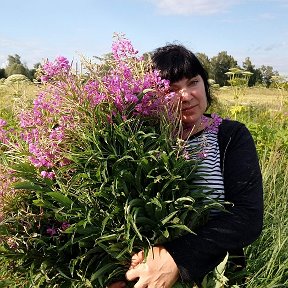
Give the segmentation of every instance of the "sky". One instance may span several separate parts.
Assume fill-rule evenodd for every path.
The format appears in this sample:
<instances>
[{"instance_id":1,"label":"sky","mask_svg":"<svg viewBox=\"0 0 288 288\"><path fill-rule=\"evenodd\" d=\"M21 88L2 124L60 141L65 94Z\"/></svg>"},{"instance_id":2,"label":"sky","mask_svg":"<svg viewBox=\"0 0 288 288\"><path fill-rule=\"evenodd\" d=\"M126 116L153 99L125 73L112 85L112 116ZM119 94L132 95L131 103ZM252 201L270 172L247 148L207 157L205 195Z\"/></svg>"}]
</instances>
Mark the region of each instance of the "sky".
<instances>
[{"instance_id":1,"label":"sky","mask_svg":"<svg viewBox=\"0 0 288 288\"><path fill-rule=\"evenodd\" d=\"M123 33L140 53L149 52L160 46L175 42L184 45L195 53L204 53L210 58L223 51L234 57L240 67L247 56L257 68L263 65L272 67L282 75L288 76L288 0L93 0L53 0L45 1L27 0L10 0L1 2L0 15L1 22L0 35L0 67L5 68L8 55L19 55L22 62L30 68L38 62L42 63L46 59L53 60L58 56L63 56L76 63L81 55L90 58L103 55L110 52L114 33Z\"/></svg>"}]
</instances>

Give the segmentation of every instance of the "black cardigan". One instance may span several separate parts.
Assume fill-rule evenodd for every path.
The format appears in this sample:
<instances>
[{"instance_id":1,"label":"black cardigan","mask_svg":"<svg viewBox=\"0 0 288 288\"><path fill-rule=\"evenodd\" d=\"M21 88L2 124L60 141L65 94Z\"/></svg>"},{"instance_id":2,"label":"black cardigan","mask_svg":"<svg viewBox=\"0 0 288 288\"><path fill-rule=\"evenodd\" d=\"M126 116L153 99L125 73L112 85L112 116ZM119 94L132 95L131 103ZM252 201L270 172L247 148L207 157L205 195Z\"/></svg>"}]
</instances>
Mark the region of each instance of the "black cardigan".
<instances>
[{"instance_id":1,"label":"black cardigan","mask_svg":"<svg viewBox=\"0 0 288 288\"><path fill-rule=\"evenodd\" d=\"M263 218L263 197L262 178L255 146L254 142L250 133L244 124L234 121L228 120L224 120L219 127L218 135L218 139L220 154L221 166L224 182L225 200L234 204L227 206L228 212L221 212L214 217L206 224L196 231L198 235L190 234L181 237L163 245L172 256L178 267L182 281L195 282L204 277L207 273L215 268L223 259L227 252L241 249L250 244L258 238L262 230Z\"/></svg>"}]
</instances>

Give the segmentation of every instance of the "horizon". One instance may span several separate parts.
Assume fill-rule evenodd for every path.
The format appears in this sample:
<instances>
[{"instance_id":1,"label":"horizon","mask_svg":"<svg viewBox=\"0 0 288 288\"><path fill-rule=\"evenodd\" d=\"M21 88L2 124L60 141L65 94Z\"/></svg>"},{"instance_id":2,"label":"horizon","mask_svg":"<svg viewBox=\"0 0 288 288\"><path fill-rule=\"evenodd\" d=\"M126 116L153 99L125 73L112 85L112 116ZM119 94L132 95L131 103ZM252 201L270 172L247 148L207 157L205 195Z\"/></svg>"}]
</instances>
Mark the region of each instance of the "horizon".
<instances>
[{"instance_id":1,"label":"horizon","mask_svg":"<svg viewBox=\"0 0 288 288\"><path fill-rule=\"evenodd\" d=\"M39 3L34 0L29 1L29 5L19 0L2 3L2 23L7 23L0 33L0 67L4 68L8 55L19 55L22 62L32 69L35 63L42 62L46 59L53 60L58 56L64 56L70 61L78 61L80 54L90 59L96 56L100 57L110 52L114 33L124 33L141 55L167 43L177 42L184 45L195 53L205 53L210 59L219 53L225 51L234 58L240 67L248 56L255 68L259 68L263 65L270 66L281 75L288 75L288 22L285 18L288 10L288 0L232 0L228 2L224 0L219 0L215 2L211 0L121 0L100 1L84 0L80 1L70 0L56 1L52 0L47 3Z\"/></svg>"}]
</instances>

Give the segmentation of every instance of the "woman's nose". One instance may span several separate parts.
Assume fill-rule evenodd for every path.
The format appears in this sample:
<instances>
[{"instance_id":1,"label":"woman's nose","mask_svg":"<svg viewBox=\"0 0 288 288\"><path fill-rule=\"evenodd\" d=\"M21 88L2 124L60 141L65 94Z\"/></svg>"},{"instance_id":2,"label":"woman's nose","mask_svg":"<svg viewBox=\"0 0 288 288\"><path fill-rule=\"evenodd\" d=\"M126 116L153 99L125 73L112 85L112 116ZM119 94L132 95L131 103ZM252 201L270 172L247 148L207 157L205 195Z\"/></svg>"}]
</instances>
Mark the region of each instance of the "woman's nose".
<instances>
[{"instance_id":1,"label":"woman's nose","mask_svg":"<svg viewBox=\"0 0 288 288\"><path fill-rule=\"evenodd\" d=\"M180 97L180 98L182 102L189 101L193 98L193 96L190 92L189 89L184 89L186 88L182 89L179 91Z\"/></svg>"}]
</instances>

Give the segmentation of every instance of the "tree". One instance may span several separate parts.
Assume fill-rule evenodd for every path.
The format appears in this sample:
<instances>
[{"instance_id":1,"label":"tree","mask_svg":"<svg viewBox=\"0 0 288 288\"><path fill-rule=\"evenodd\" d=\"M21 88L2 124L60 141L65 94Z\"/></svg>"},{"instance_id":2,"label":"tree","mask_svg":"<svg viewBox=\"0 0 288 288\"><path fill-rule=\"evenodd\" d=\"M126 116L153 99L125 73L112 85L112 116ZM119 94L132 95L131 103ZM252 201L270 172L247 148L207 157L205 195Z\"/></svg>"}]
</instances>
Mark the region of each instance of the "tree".
<instances>
[{"instance_id":1,"label":"tree","mask_svg":"<svg viewBox=\"0 0 288 288\"><path fill-rule=\"evenodd\" d=\"M26 76L30 79L31 78L28 67L24 64L21 62L20 57L18 54L13 55L15 56L9 55L8 58L8 64L5 69L5 76L8 77L14 74L21 74Z\"/></svg>"},{"instance_id":2,"label":"tree","mask_svg":"<svg viewBox=\"0 0 288 288\"><path fill-rule=\"evenodd\" d=\"M196 56L199 60L207 72L209 76L210 79L211 76L211 66L209 58L205 53L196 53Z\"/></svg>"},{"instance_id":3,"label":"tree","mask_svg":"<svg viewBox=\"0 0 288 288\"><path fill-rule=\"evenodd\" d=\"M228 55L226 51L223 51L218 53L218 55L211 58L211 77L221 86L223 86L227 84L228 77L224 74L229 71L229 69L233 68L237 68L237 61L230 55Z\"/></svg>"},{"instance_id":4,"label":"tree","mask_svg":"<svg viewBox=\"0 0 288 288\"><path fill-rule=\"evenodd\" d=\"M21 57L17 54L13 55L15 56L9 55L8 56L8 60L7 58L8 62L8 66L10 66L14 64L22 64L20 58Z\"/></svg>"},{"instance_id":5,"label":"tree","mask_svg":"<svg viewBox=\"0 0 288 288\"><path fill-rule=\"evenodd\" d=\"M29 79L32 80L36 78L37 77L36 75L37 69L41 67L41 63L39 62L35 64L34 64L32 69L29 70L29 77L30 75Z\"/></svg>"},{"instance_id":6,"label":"tree","mask_svg":"<svg viewBox=\"0 0 288 288\"><path fill-rule=\"evenodd\" d=\"M262 65L260 68L261 75L262 79L262 83L267 87L269 87L273 81L272 78L273 76L277 76L280 74L276 71L273 71L273 67L269 66Z\"/></svg>"},{"instance_id":7,"label":"tree","mask_svg":"<svg viewBox=\"0 0 288 288\"><path fill-rule=\"evenodd\" d=\"M5 70L6 69L2 68L0 70L0 79L3 78L5 78Z\"/></svg>"},{"instance_id":8,"label":"tree","mask_svg":"<svg viewBox=\"0 0 288 288\"><path fill-rule=\"evenodd\" d=\"M253 75L251 75L248 82L248 86L250 87L260 83L262 83L262 79L260 70L255 68L255 65L253 65L250 59L250 57L246 57L244 62L242 64L243 70L253 73Z\"/></svg>"}]
</instances>

